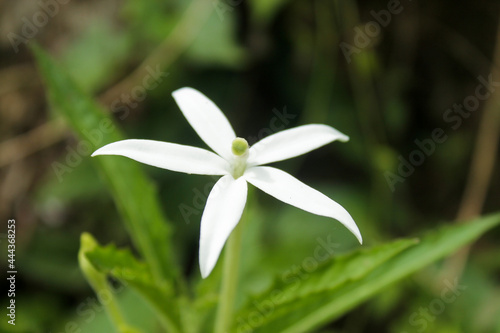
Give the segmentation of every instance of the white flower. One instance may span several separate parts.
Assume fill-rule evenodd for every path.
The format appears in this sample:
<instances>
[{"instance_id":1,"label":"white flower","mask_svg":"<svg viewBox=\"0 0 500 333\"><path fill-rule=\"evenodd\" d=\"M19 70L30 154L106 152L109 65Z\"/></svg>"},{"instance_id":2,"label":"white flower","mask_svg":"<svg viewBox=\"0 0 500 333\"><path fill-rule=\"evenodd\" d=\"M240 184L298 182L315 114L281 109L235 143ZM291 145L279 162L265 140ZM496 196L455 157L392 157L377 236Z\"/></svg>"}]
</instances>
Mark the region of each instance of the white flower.
<instances>
[{"instance_id":1,"label":"white flower","mask_svg":"<svg viewBox=\"0 0 500 333\"><path fill-rule=\"evenodd\" d=\"M249 148L246 140L236 137L234 130L225 116L215 104L197 90L188 87L177 90L172 94L187 120L202 139L215 153L204 149L171 143L148 140L131 139L111 143L95 151L92 155L121 155L152 166L189 174L222 175L210 193L201 220L199 258L202 277L207 277L215 266L221 251L230 234L240 220L247 198L247 182L255 186L279 200L311 213L336 219L351 231L361 243L362 238L358 228L351 216L343 207L323 194L301 182L287 173L278 169L262 165L299 156L336 140L349 141L348 137L330 126L317 124L306 125L282 131L264 138Z\"/></svg>"}]
</instances>

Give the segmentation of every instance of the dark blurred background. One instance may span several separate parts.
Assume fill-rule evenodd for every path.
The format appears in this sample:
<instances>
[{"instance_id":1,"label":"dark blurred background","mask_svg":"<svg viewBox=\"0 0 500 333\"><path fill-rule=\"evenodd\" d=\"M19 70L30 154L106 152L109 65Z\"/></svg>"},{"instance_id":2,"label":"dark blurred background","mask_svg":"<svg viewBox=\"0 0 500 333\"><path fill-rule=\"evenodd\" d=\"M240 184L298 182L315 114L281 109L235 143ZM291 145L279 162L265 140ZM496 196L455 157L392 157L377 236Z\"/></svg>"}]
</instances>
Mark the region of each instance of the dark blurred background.
<instances>
[{"instance_id":1,"label":"dark blurred background","mask_svg":"<svg viewBox=\"0 0 500 333\"><path fill-rule=\"evenodd\" d=\"M170 92L185 86L195 87L215 102L227 116L238 134L252 142L277 130L309 123L325 123L350 136L349 143L335 143L298 158L276 164L339 202L351 213L361 229L367 246L402 237L413 237L444 223L453 223L498 210L500 194L498 151L500 87L498 40L499 3L495 1L308 1L304 0L118 1L40 0L42 1L0 1L0 202L2 267L6 259L4 220L17 219L18 308L18 332L63 332L67 321L77 321L82 332L106 332L108 325L102 311L95 311L96 319L89 320L76 309L93 295L78 268L76 256L81 232L89 231L103 244L131 245L110 196L93 167L88 154L78 153L79 141L47 101L44 87L28 46L35 41L51 53L83 90L94 96L110 112L128 137L158 140L205 147L179 111ZM499 233L497 229L469 250L433 266L394 287L328 327L323 332L500 332ZM251 234L259 246L255 251L270 258L270 266L248 273L246 287L251 290L262 288L274 274L280 274L310 255L318 237L331 234L341 252L357 247L355 239L337 223L307 214L258 192L258 213ZM144 166L158 187L165 213L175 225L177 252L186 274L198 275L197 260L199 224L207 190L214 180L209 177L184 175ZM411 322L412 315L435 298L445 277L451 280L460 275L468 290L424 327ZM157 72L154 84L144 83L145 76ZM131 309L137 308L137 299L127 294ZM146 311L135 316L149 318Z\"/></svg>"}]
</instances>

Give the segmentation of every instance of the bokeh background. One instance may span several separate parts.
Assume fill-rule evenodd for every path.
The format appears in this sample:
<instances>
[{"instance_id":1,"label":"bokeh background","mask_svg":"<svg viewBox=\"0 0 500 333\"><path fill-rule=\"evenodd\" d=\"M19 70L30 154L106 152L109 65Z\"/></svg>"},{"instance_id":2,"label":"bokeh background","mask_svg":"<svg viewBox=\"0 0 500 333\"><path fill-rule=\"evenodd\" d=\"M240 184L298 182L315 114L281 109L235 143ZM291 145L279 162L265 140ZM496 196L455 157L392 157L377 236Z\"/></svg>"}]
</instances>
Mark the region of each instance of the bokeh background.
<instances>
[{"instance_id":1,"label":"bokeh background","mask_svg":"<svg viewBox=\"0 0 500 333\"><path fill-rule=\"evenodd\" d=\"M280 129L311 123L326 123L351 136L348 143L335 143L293 160L276 164L342 204L356 219L368 246L403 237L413 237L445 223L454 223L499 210L500 186L498 158L500 78L495 69L500 63L498 17L498 1L428 1L224 0L206 1L110 0L106 1L44 0L39 1L0 1L0 201L2 268L6 261L5 224L10 217L17 220L18 309L16 332L65 332L67 322L77 322L81 332L110 332L110 325L78 268L77 257L80 233L90 231L102 244L132 245L116 209L88 154L78 153L79 140L54 109L47 104L45 89L28 46L35 41L51 53L80 86L109 110L128 137L158 140L205 147L175 105L171 92L186 85L196 88L213 100L225 113L239 136L246 137L251 143ZM348 315L324 328L321 332L500 332L499 229L485 236L471 248L426 269L383 292ZM359 247L354 238L339 223L307 214L256 191L253 220L245 237L245 259L249 262L242 286L251 293L264 289L274 275L290 274L307 279L303 261L312 255L320 239L334 242L337 254ZM200 215L214 178L188 175L142 166L155 183L166 215L175 227L176 252L186 275L199 280L197 260ZM421 322L420 308L429 308L448 283L457 279L467 288L442 310ZM134 321L151 322L152 314L131 291L125 290L120 296ZM155 85L143 83L149 72L159 73ZM425 157L408 171L402 164L420 156ZM425 155L415 141L428 142ZM441 128L440 142L428 143ZM470 112L452 108L469 103Z\"/></svg>"}]
</instances>

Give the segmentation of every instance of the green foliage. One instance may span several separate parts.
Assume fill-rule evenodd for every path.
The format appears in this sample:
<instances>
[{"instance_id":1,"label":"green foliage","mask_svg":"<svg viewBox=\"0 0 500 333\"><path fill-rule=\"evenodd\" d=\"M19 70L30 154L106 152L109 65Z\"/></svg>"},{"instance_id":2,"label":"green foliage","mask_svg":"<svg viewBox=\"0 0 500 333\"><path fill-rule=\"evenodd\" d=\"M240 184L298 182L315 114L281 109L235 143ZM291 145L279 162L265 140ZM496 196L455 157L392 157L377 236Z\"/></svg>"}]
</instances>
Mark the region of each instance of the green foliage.
<instances>
[{"instance_id":1,"label":"green foliage","mask_svg":"<svg viewBox=\"0 0 500 333\"><path fill-rule=\"evenodd\" d=\"M136 41L142 44L157 43L165 38L165 37L175 26L181 16L179 9L183 7L185 3L173 1L166 2L160 1L134 1L130 0L124 2L122 10L122 15L129 23L130 31L142 36L142 40Z\"/></svg>"},{"instance_id":2,"label":"green foliage","mask_svg":"<svg viewBox=\"0 0 500 333\"><path fill-rule=\"evenodd\" d=\"M461 247L473 241L487 231L500 223L500 213L458 226L446 226L423 237L421 241L407 240L399 241L341 257L335 258L314 272L304 281L278 281L269 292L255 299L240 312L238 317L243 319L243 330L250 326L256 332L274 332L301 333L306 332L342 315L357 305L365 301L388 286L457 250ZM255 318L256 314L258 319L257 324L248 324L248 318Z\"/></svg>"},{"instance_id":3,"label":"green foliage","mask_svg":"<svg viewBox=\"0 0 500 333\"><path fill-rule=\"evenodd\" d=\"M171 235L171 230L161 210L153 185L146 177L137 163L119 158L112 158L103 159L99 158L94 159L96 165L107 184L123 217L130 235L139 250L152 269L155 279L159 281L166 279L170 280L178 274L173 259L170 239ZM62 115L78 134L87 148L87 159L90 153L105 144L123 139L123 136L113 123L109 115L90 98L79 89L63 70L38 46L33 46L39 67L47 86L50 101L53 108Z\"/></svg>"},{"instance_id":4,"label":"green foliage","mask_svg":"<svg viewBox=\"0 0 500 333\"><path fill-rule=\"evenodd\" d=\"M401 240L321 261L313 270L301 275L280 276L267 292L253 298L239 310L233 331L237 332L250 326L256 332L278 332L297 333L308 332L340 316L369 299L386 287L446 256L474 240L500 222L500 215L493 215L458 226L448 226L424 236L419 243L415 239ZM172 332L205 332L212 323L211 316L217 303L217 298L213 293L217 285L214 276L198 285L198 299L193 302L187 294L174 262L171 246L171 230L161 211L158 199L152 185L136 163L118 157L94 158L96 166L105 179L125 220L127 229L146 262L139 261L127 250L118 250L113 244L102 248L94 241L82 242L80 253L80 264L95 292L109 288L106 276L110 275L139 293L154 311L163 326ZM34 51L47 85L52 105L69 123L92 150L113 141L125 138L115 127L110 117L88 96L79 90L71 80L44 51L35 46ZM123 332L131 329L121 322L121 312L116 304L108 309L112 319ZM247 321L256 313L261 317L258 322ZM92 238L84 235L83 240Z\"/></svg>"},{"instance_id":5,"label":"green foliage","mask_svg":"<svg viewBox=\"0 0 500 333\"><path fill-rule=\"evenodd\" d=\"M120 70L125 63L129 52L131 48L130 42L130 37L117 31L107 21L97 20L86 28L78 39L75 39L65 52L61 61L61 65L69 70L69 74L78 84L80 88L87 92L93 92L97 90L110 82Z\"/></svg>"},{"instance_id":6,"label":"green foliage","mask_svg":"<svg viewBox=\"0 0 500 333\"><path fill-rule=\"evenodd\" d=\"M214 12L208 19L203 29L190 47L187 52L187 56L200 65L221 65L231 67L241 67L245 59L243 49L235 44L235 35L236 27L234 17L228 13L217 15ZM218 36L215 39L210 36Z\"/></svg>"},{"instance_id":7,"label":"green foliage","mask_svg":"<svg viewBox=\"0 0 500 333\"><path fill-rule=\"evenodd\" d=\"M84 254L89 261L97 270L103 274L108 274L120 280L125 287L129 286L134 289L147 300L158 316L163 322L166 328L169 328L173 332L180 332L180 315L174 297L175 292L172 287L172 285L165 282L158 284L154 282L154 276L147 265L136 260L128 249L124 250L118 250L113 244L105 247L96 246Z\"/></svg>"},{"instance_id":8,"label":"green foliage","mask_svg":"<svg viewBox=\"0 0 500 333\"><path fill-rule=\"evenodd\" d=\"M94 290L99 299L104 306L117 331L120 333L142 333L135 328L132 328L123 317L115 296L111 287L107 280L106 274L96 269L92 263L87 259L86 254L94 250L99 246L95 239L89 233L84 233L81 237L81 244L78 256L78 259L80 267L87 280Z\"/></svg>"},{"instance_id":9,"label":"green foliage","mask_svg":"<svg viewBox=\"0 0 500 333\"><path fill-rule=\"evenodd\" d=\"M156 58L169 64L184 55L170 70L167 85L173 89L185 84L202 89L204 85L227 106L244 134L256 135L273 115L271 109L285 104L298 117L289 125L322 121L344 130L353 138L348 145L333 148L335 160L322 159L321 151L311 158L313 169L301 168L300 160L286 165L322 184L322 191L343 204L354 216L368 243L392 239L397 235L412 235L418 230L434 228L436 217L451 216L456 206L448 196L463 185L456 180L464 176L472 142L466 121L459 130L446 132L451 138L403 184L398 184L396 196L390 193L381 175L387 170L398 170L398 155L410 152L415 138L424 138L430 127L443 127L442 111L456 91L470 89L458 86L456 77L445 78L454 62L445 56L433 57L429 67L411 51L414 39L411 20L404 22L408 36L390 35L391 26L400 27L395 16L372 45L353 55L353 64L346 65L337 43L351 40L359 23L354 2L311 3L282 0L242 2L234 1L124 1L118 26L106 21L92 21L62 50L58 64L36 45L34 51L56 116L62 116L88 149L79 165L61 169L69 175L62 183L58 178L39 188L36 202L48 207L55 201L83 220L109 224L95 232L97 238L107 237L124 243L124 230L110 226L117 217L108 209L109 220L83 205L107 197L106 188L111 192L139 258L126 249L97 245L82 252L82 259L105 288L109 288L109 278L116 279L126 289L115 298L127 323L146 332L160 332L158 321L169 332L203 333L212 331L221 277L220 264L207 279L201 281L196 263L197 231L202 209L195 187L207 192L205 183L156 170L151 171L163 196L160 200L155 186L145 175L138 163L119 157L91 158L87 155L104 144L126 138L105 111L89 96L117 80L157 49L165 51ZM255 202L248 207L252 214L244 239L236 317L233 332L310 332L352 311L349 321L364 315L352 332L363 330L363 322L375 319L389 323L386 327L397 333L407 328L409 315L432 298L432 282L438 267L422 269L456 251L499 223L499 215L485 217L464 225L447 227L426 234L420 241L405 239L343 254L356 245L350 232L293 208L264 209ZM41 327L61 327L61 316L84 322L61 298L51 296L54 291L71 294L72 299L81 298L85 281L78 273L75 260L76 238L89 224L74 224L69 233L57 228L36 229L29 253L19 256L27 281L50 289L43 297L19 296L19 314L18 332L35 331ZM465 267L464 284L476 286L458 311L448 311L427 330L486 332L500 328L497 274L499 268L495 245L472 254L475 262ZM122 124L139 137L179 139L181 143L197 141L184 133L188 125L176 122L183 116L164 111L173 103L164 85L146 98ZM336 242L342 242L334 257L322 260L310 270L293 271L294 264L306 263L317 235L333 231ZM173 230L161 210L175 214L178 202L193 203L199 212L173 236ZM82 332L111 332L113 328L104 312L95 313L95 319L82 326ZM403 284L395 283L416 272L425 277L409 297ZM187 264L184 270L192 275L183 281L176 264L180 260ZM328 181L314 179L316 169L331 177ZM407 100L415 88L418 104ZM422 96L440 96L427 105ZM373 8L360 9L363 21ZM411 67L423 69L412 79ZM361 303L377 310L366 314ZM369 301L390 286L390 292ZM475 125L478 111L467 122ZM198 6L205 10L189 11L190 6ZM463 54L463 45L451 53ZM344 171L351 179L342 184ZM394 310L404 301L408 308ZM377 82L376 91L371 91L371 82ZM497 209L494 202L484 210ZM442 190L434 191L437 179ZM98 173L105 181L101 183L95 178ZM489 260L475 261L480 257L489 256ZM428 197L429 190L440 194ZM174 240L179 251L172 251ZM0 329L9 329L3 321Z\"/></svg>"},{"instance_id":10,"label":"green foliage","mask_svg":"<svg viewBox=\"0 0 500 333\"><path fill-rule=\"evenodd\" d=\"M308 332L329 320L337 318L390 285L451 253L464 245L473 241L485 232L500 223L500 215L496 214L459 226L447 226L426 235L419 241L415 239L400 240L329 259L305 275L293 275L277 280L269 291L253 299L237 313L237 326L230 332L238 332L250 327L256 332ZM191 332L205 332L197 328L201 319L205 318L211 307L204 306L193 309L189 303L172 301L173 290L170 285L154 285L152 274L144 263L138 262L128 250L118 250L113 244L105 247L96 246L84 253L91 264L99 271L117 278L125 285L134 289L146 299L161 319L167 322L167 327L181 327L180 318L182 317L175 304L182 303L185 308L181 310L184 314L191 313ZM259 325L250 324L255 322L257 317Z\"/></svg>"}]
</instances>

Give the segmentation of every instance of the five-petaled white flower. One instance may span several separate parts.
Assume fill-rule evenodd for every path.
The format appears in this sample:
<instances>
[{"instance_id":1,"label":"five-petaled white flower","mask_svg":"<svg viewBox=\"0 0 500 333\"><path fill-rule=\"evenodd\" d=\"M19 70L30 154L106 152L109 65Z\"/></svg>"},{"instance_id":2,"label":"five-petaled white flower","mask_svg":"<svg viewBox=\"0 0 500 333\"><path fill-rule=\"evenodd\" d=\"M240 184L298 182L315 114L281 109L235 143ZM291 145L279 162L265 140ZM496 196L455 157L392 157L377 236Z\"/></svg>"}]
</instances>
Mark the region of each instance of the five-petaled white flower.
<instances>
[{"instance_id":1,"label":"five-petaled white flower","mask_svg":"<svg viewBox=\"0 0 500 333\"><path fill-rule=\"evenodd\" d=\"M278 169L262 165L287 159L304 154L336 140L349 141L348 137L330 126L318 124L305 125L275 133L261 140L249 148L247 141L236 137L234 130L225 116L215 104L197 90L186 87L173 92L173 96L187 120L201 138L216 153L200 148L159 141L132 139L115 142L98 149L91 155L121 155L152 166L190 174L217 175L221 176L210 193L201 220L199 258L202 277L207 277L214 267L228 237L240 220L247 198L247 182L255 186L279 200L311 213L336 219L351 231L361 243L362 238L358 228L351 216L343 207L323 194L301 182L287 173Z\"/></svg>"}]
</instances>

